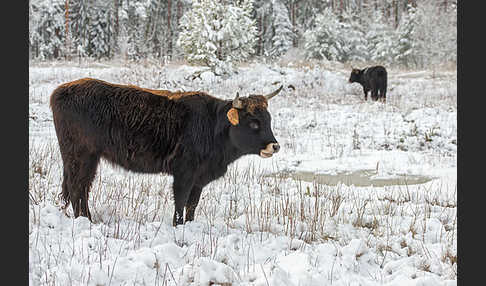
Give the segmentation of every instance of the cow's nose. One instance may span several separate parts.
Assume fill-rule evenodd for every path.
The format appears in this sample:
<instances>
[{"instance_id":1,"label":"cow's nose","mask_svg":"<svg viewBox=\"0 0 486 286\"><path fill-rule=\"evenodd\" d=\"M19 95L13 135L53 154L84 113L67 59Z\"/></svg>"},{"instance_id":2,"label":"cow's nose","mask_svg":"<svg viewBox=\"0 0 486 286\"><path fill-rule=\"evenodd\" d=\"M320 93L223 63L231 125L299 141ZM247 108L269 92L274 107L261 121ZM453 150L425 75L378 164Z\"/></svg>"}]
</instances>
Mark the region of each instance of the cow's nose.
<instances>
[{"instance_id":1,"label":"cow's nose","mask_svg":"<svg viewBox=\"0 0 486 286\"><path fill-rule=\"evenodd\" d=\"M276 153L280 150L280 145L277 143L272 143L272 147L275 154Z\"/></svg>"}]
</instances>

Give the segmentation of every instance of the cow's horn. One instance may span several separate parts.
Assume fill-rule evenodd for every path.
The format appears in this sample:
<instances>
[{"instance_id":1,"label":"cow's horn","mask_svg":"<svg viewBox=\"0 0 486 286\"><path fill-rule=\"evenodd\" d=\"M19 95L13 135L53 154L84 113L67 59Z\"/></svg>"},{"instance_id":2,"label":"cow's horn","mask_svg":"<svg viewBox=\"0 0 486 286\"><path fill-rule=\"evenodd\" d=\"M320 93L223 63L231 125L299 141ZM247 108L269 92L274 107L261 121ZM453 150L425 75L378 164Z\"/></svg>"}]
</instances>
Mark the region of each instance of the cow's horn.
<instances>
[{"instance_id":1,"label":"cow's horn","mask_svg":"<svg viewBox=\"0 0 486 286\"><path fill-rule=\"evenodd\" d=\"M232 104L233 107L238 109L242 109L243 108L243 104L241 100L239 98L239 94L237 91L236 96L233 101Z\"/></svg>"},{"instance_id":2,"label":"cow's horn","mask_svg":"<svg viewBox=\"0 0 486 286\"><path fill-rule=\"evenodd\" d=\"M282 84L277 90L269 94L265 95L265 98L268 100L275 96L276 95L282 90L283 86Z\"/></svg>"}]
</instances>

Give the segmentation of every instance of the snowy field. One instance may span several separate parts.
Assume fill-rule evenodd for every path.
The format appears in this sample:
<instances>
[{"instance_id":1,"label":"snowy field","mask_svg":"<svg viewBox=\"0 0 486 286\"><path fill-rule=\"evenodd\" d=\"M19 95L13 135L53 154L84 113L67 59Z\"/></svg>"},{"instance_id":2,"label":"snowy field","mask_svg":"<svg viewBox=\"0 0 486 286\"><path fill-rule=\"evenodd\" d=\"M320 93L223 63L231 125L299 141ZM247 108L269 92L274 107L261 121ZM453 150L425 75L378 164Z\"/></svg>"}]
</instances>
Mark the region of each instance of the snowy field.
<instances>
[{"instance_id":1,"label":"snowy field","mask_svg":"<svg viewBox=\"0 0 486 286\"><path fill-rule=\"evenodd\" d=\"M245 64L239 73L228 78L218 78L206 72L192 81L188 76L202 68L179 64L165 65L116 63L86 64L56 62L31 64L29 70L29 275L31 285L380 285L457 285L457 75L454 69L422 70L389 70L387 103L365 101L360 84L348 84L350 68L337 64L306 65L302 64L286 65ZM115 83L136 85L152 89L201 90L221 98L232 99L238 90L240 94L272 92L282 83L286 88L269 102L273 130L282 150L270 159L247 155L230 165L227 174L204 188L194 222L174 228L172 224L171 176L134 174L101 162L91 190L89 203L94 223L82 217L75 219L66 216L60 209L62 166L49 105L49 96L57 85L83 77L92 77Z\"/></svg>"}]
</instances>

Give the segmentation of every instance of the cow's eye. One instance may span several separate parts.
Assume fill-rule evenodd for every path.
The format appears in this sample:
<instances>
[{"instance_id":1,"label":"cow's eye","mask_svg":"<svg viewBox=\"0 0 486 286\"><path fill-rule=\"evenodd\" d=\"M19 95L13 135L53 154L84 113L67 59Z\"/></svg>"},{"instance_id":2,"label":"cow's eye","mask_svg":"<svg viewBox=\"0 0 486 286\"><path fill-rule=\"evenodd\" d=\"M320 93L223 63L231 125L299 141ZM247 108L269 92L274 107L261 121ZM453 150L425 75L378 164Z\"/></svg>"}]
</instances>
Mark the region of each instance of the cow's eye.
<instances>
[{"instance_id":1,"label":"cow's eye","mask_svg":"<svg viewBox=\"0 0 486 286\"><path fill-rule=\"evenodd\" d=\"M251 121L249 124L250 128L254 130L258 130L259 128L259 123L255 121Z\"/></svg>"}]
</instances>

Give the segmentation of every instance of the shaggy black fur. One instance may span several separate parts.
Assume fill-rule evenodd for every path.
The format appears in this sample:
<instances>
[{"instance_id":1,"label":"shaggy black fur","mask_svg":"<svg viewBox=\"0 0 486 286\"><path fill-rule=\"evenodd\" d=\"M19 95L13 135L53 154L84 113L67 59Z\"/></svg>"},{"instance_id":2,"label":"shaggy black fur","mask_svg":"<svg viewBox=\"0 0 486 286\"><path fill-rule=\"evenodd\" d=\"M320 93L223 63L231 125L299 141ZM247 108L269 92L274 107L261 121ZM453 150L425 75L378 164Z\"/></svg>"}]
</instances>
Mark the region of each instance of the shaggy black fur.
<instances>
[{"instance_id":1,"label":"shaggy black fur","mask_svg":"<svg viewBox=\"0 0 486 286\"><path fill-rule=\"evenodd\" d=\"M386 69L382 66L372 66L374 67L369 67L362 70L357 69L353 69L350 76L349 81L350 83L357 82L363 86L363 90L365 95L365 100L367 100L368 91L371 91L371 95L372 99L376 101L380 98L384 101L386 101L387 77L387 73Z\"/></svg>"},{"instance_id":2,"label":"shaggy black fur","mask_svg":"<svg viewBox=\"0 0 486 286\"><path fill-rule=\"evenodd\" d=\"M244 108L238 110L239 124L234 127L229 121L226 114L232 106L232 101L218 99L202 92L175 92L145 89L134 86L117 85L94 79L85 78L61 85L52 93L50 100L54 123L63 163L62 197L67 207L71 202L75 217L85 216L92 220L88 205L88 194L101 157L130 171L144 173L165 173L173 175L173 193L175 206L173 225L183 224L183 211L186 207L185 221L194 220L194 213L204 186L225 174L228 164L246 154L257 154L269 144L277 142L271 130L271 118L266 108L268 102L264 96L256 95L240 98ZM251 105L251 110L245 108Z\"/></svg>"}]
</instances>

